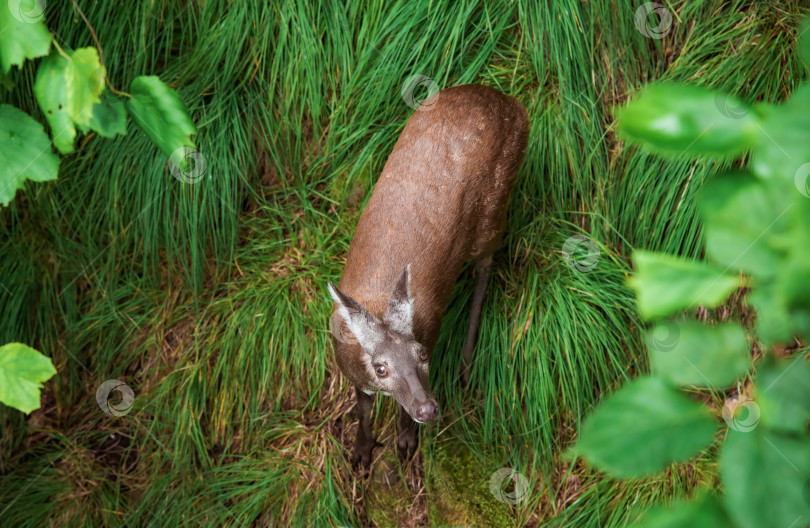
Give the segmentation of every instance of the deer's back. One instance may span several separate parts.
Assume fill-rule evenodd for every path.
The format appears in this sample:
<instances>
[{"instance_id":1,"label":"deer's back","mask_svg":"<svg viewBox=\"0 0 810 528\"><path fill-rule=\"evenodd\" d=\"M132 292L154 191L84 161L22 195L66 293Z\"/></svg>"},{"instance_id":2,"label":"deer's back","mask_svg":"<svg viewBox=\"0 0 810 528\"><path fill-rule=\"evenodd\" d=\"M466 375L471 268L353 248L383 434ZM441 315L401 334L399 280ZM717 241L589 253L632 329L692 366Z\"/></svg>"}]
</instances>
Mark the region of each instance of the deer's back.
<instances>
[{"instance_id":1,"label":"deer's back","mask_svg":"<svg viewBox=\"0 0 810 528\"><path fill-rule=\"evenodd\" d=\"M388 160L358 224L350 249L340 288L365 305L377 317L383 314L393 285L406 263L411 265L411 289L417 309L414 333L427 346L432 347L439 324L454 283L464 262L490 254L497 248L504 225L507 202L528 139L528 117L518 101L496 90L476 85L462 85L445 90L423 104L429 109L416 112L407 123Z\"/></svg>"}]
</instances>

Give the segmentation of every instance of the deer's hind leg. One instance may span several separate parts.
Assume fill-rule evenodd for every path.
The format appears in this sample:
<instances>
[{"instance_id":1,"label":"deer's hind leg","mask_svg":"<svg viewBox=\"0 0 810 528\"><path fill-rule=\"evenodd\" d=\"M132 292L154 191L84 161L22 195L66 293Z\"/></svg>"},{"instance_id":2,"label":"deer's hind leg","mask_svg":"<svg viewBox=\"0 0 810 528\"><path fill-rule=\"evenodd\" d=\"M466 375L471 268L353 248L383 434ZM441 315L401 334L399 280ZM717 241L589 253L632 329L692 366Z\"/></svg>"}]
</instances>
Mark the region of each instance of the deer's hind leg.
<instances>
[{"instance_id":1,"label":"deer's hind leg","mask_svg":"<svg viewBox=\"0 0 810 528\"><path fill-rule=\"evenodd\" d=\"M460 370L460 376L463 384L466 385L469 379L469 370L472 364L472 358L474 349L476 344L482 307L489 277L491 273L492 259L492 254L480 259L476 262L475 271L476 280L471 307L471 311L467 334L462 354L462 364Z\"/></svg>"}]
</instances>

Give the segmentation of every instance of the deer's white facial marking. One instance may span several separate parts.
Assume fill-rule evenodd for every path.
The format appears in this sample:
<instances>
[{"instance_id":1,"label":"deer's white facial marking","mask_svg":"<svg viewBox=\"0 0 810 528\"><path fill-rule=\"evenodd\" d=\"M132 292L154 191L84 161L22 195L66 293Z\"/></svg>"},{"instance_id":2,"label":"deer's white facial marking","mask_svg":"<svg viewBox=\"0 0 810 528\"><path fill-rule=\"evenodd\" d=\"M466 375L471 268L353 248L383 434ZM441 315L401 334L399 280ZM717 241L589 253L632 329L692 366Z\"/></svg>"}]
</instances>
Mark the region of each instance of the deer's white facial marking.
<instances>
[{"instance_id":1,"label":"deer's white facial marking","mask_svg":"<svg viewBox=\"0 0 810 528\"><path fill-rule=\"evenodd\" d=\"M379 320L366 311L359 303L339 290L330 283L328 286L330 293L338 309L338 312L360 345L367 354L373 354L374 351L384 338L384 332Z\"/></svg>"}]
</instances>

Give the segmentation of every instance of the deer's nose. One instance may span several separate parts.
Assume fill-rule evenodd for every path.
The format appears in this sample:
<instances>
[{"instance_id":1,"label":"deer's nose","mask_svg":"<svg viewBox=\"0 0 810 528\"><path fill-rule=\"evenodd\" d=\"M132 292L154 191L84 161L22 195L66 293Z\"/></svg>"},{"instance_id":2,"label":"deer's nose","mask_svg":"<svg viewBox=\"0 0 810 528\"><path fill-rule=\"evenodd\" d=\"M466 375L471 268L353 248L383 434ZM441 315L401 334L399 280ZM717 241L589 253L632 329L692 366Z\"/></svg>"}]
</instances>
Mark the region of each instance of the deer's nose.
<instances>
[{"instance_id":1,"label":"deer's nose","mask_svg":"<svg viewBox=\"0 0 810 528\"><path fill-rule=\"evenodd\" d=\"M432 400L418 406L415 413L415 418L420 422L430 422L434 421L437 417L439 413L439 409L437 403Z\"/></svg>"}]
</instances>

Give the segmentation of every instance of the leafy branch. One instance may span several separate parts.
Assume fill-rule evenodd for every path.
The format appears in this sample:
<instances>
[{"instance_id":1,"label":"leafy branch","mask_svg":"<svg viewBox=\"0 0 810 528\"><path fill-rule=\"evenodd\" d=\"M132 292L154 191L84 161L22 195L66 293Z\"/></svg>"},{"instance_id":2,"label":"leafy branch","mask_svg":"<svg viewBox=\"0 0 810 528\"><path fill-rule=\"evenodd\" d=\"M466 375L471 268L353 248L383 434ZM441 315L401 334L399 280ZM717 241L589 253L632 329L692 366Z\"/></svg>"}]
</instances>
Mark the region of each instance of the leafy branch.
<instances>
[{"instance_id":1,"label":"leafy branch","mask_svg":"<svg viewBox=\"0 0 810 528\"><path fill-rule=\"evenodd\" d=\"M110 83L103 62L101 45L91 25L74 1L74 6L88 27L97 46L65 51L58 46L43 22L43 16L29 16L39 7L35 0L29 0L27 6L21 3L19 13L6 8L0 9L0 66L6 75L13 66L22 66L25 61L43 58L38 66L34 88L34 95L50 127L53 144L61 155L74 152L77 134L93 131L106 138L127 134L127 114L135 122L173 163L182 164L178 149L195 147L192 137L197 131L177 93L156 76L139 76L132 80L129 94L114 89ZM47 181L56 179L60 159L51 152L49 142L41 126L31 117L7 105L0 105L0 112L7 116L13 115L18 122L0 127L0 159L8 160L0 174L0 203L7 205L26 180ZM24 134L29 156L22 157L15 154L20 147L19 134ZM126 104L116 95L127 98Z\"/></svg>"},{"instance_id":2,"label":"leafy branch","mask_svg":"<svg viewBox=\"0 0 810 528\"><path fill-rule=\"evenodd\" d=\"M97 46L65 51L56 42L43 21L44 15L37 0L25 0L0 7L0 67L4 76L15 66L20 67L27 61L41 58L34 83L34 95L50 127L53 146L63 155L74 152L77 134L93 132L107 138L127 134L127 115L131 116L136 126L144 131L173 164L182 168L184 148L194 148L193 137L197 131L177 93L155 76L139 76L132 80L129 94L113 89L107 76L101 45L94 29L74 0L73 5L89 29ZM51 150L51 142L42 124L12 105L0 104L0 204L7 205L27 180L38 182L56 180L61 158ZM0 347L0 402L27 413L39 407L41 385L56 373L51 360L39 352L18 342ZM126 104L116 95L127 97Z\"/></svg>"},{"instance_id":3,"label":"leafy branch","mask_svg":"<svg viewBox=\"0 0 810 528\"><path fill-rule=\"evenodd\" d=\"M636 272L628 283L636 291L641 317L658 325L643 335L649 351L651 374L632 381L601 403L583 424L575 451L604 472L619 478L650 477L675 462L685 462L714 442L719 427L709 408L683 393L685 388L726 389L749 373L755 380L750 394L740 390L725 402L721 416L729 428L718 459L724 493L720 498L704 492L695 500L651 511L642 521L642 526L743 527L804 526L810 523L810 438L810 367L803 353L789 359L777 359L774 347L791 339L810 336L810 84L799 86L785 104L750 106L724 93L693 86L659 84L646 87L636 99L618 112L617 132L626 140L667 156L727 160L750 154L749 168L720 175L704 185L698 196L698 213L704 229L706 262L638 250L632 256ZM717 307L742 285L752 289L745 300L758 314L751 340L759 340L766 358L752 366L749 339L738 324L709 325L666 319L691 307ZM810 66L810 34L799 43L803 60Z\"/></svg>"}]
</instances>

